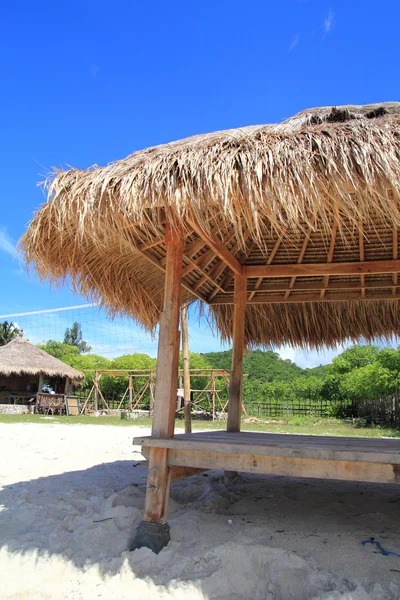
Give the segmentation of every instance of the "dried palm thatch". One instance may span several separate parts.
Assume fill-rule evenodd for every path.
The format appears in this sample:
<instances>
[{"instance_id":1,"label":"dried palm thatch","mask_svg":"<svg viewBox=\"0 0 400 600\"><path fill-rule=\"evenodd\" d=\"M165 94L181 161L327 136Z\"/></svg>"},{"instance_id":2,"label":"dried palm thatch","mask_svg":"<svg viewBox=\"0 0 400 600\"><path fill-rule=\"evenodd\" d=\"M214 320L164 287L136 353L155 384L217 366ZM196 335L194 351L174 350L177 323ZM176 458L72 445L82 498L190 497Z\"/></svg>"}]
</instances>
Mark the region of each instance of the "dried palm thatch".
<instances>
[{"instance_id":1,"label":"dried palm thatch","mask_svg":"<svg viewBox=\"0 0 400 600\"><path fill-rule=\"evenodd\" d=\"M81 170L55 171L47 181L49 200L35 215L21 242L27 261L33 265L38 275L56 281L70 279L75 290L101 303L112 313L126 313L151 330L158 322L163 300L164 233L166 221L182 229L186 237L183 286L183 303L198 298L206 303L219 300L210 307L214 323L225 338L230 339L232 318L230 272L199 238L199 231L214 236L244 265L338 262L397 258L400 220L400 103L384 103L375 105L309 109L280 124L248 127L198 136L137 152L108 166ZM286 343L307 346L331 345L347 338L386 336L398 331L397 275L393 274L390 299L381 299L385 281L357 279L361 300L340 301L341 297L311 303L296 295L294 281L278 279L287 288L281 290L285 303L270 301L247 306L246 335L248 344ZM263 290L264 282L249 280L250 297L255 297ZM306 284L322 288L321 278L309 278ZM375 297L368 287L382 290Z\"/></svg>"},{"instance_id":2,"label":"dried palm thatch","mask_svg":"<svg viewBox=\"0 0 400 600\"><path fill-rule=\"evenodd\" d=\"M73 381L82 381L84 378L84 374L59 360L21 337L17 337L5 345L0 347L0 374L7 376L23 374L37 376L43 375L49 377L59 377L64 378L68 377Z\"/></svg>"}]
</instances>

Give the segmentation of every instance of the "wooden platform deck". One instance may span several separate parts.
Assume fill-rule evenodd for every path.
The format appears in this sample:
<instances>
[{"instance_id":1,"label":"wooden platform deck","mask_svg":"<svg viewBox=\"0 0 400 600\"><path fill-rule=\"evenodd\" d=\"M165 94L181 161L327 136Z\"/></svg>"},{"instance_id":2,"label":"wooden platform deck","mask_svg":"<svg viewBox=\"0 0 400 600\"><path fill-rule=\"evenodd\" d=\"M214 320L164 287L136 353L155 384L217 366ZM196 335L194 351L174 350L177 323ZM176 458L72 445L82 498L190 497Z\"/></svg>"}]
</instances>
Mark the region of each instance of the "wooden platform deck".
<instances>
[{"instance_id":1,"label":"wooden platform deck","mask_svg":"<svg viewBox=\"0 0 400 600\"><path fill-rule=\"evenodd\" d=\"M400 439L380 439L294 435L251 432L229 433L225 431L212 431L176 435L172 438L138 437L133 440L133 444L142 446L142 453L147 458L150 447L168 449L168 466L175 468L216 469L277 475L388 483L400 483Z\"/></svg>"}]
</instances>

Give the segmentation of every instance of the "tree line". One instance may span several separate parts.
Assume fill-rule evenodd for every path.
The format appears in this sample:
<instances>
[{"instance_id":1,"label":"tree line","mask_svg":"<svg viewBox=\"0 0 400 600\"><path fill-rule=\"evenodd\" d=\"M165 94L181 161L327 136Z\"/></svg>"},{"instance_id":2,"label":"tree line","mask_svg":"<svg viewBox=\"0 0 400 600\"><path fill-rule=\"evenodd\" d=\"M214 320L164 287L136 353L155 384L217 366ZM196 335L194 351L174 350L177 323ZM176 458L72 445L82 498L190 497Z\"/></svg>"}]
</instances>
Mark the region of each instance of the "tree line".
<instances>
[{"instance_id":1,"label":"tree line","mask_svg":"<svg viewBox=\"0 0 400 600\"><path fill-rule=\"evenodd\" d=\"M277 352L256 350L247 352L244 357L244 401L249 404L255 404L272 402L293 403L301 401L318 403L322 400L332 403L332 413L338 412L343 405L363 400L375 400L394 393L400 386L400 348L380 348L375 345L354 345L333 359L332 363L313 368L303 369L290 360L282 360ZM92 353L90 345L83 339L80 323L74 323L71 328L66 329L63 342L49 340L39 345L45 351L73 367L87 373L83 385L83 392L88 392L93 384L94 372L98 370L129 369L127 370L156 369L156 359L142 353L128 354L111 359ZM199 354L190 353L191 369L218 369L230 372L232 352L228 351ZM102 389L106 395L117 397L124 393L127 386L127 378L104 376L102 380ZM0 326L0 346L21 333L12 323L3 322ZM191 383L192 389L203 389L207 383L204 377L193 377ZM216 383L222 399L227 397L227 387L224 379L218 379ZM145 380L139 377L134 379L134 385L137 391L143 386Z\"/></svg>"},{"instance_id":2,"label":"tree line","mask_svg":"<svg viewBox=\"0 0 400 600\"><path fill-rule=\"evenodd\" d=\"M247 404L256 404L273 402L296 403L303 401L308 403L331 402L332 414L340 414L344 406L362 400L374 400L394 393L400 386L400 348L380 348L374 345L355 345L341 352L329 365L323 365L313 368L303 369L290 360L282 360L278 352L257 350L247 352L244 357L243 371L246 375L243 386L244 400ZM123 355L111 360L89 352L90 348L82 338L79 324L74 324L73 329L79 331L72 344L64 343L71 340L66 336L63 343L50 340L40 347L79 370L88 370L83 389L88 390L92 385L95 369L156 369L156 359L141 353ZM222 352L200 353L190 353L191 369L219 369L230 372L232 350ZM105 394L117 396L122 395L127 385L127 380L110 376L103 376L102 387ZM217 379L216 385L222 399L227 398L227 387L224 379ZM192 389L203 389L207 383L204 377L194 377L191 382ZM143 378L137 378L134 382L135 388L140 389L143 384Z\"/></svg>"}]
</instances>

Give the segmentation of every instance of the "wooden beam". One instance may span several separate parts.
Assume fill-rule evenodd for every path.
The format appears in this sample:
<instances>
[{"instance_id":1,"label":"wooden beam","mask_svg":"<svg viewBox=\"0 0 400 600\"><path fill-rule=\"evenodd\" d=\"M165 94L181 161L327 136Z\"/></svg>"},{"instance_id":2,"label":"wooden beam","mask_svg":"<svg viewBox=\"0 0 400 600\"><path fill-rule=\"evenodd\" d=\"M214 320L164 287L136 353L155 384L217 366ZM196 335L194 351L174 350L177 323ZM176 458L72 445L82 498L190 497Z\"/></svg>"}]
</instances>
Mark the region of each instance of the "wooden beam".
<instances>
[{"instance_id":1,"label":"wooden beam","mask_svg":"<svg viewBox=\"0 0 400 600\"><path fill-rule=\"evenodd\" d=\"M195 240L187 243L184 249L184 256L187 258L191 258L201 250L207 243L201 238L196 238ZM215 236L220 229L220 228L217 224L211 231L211 236ZM166 256L160 259L161 266L165 266L166 262ZM230 240L232 236L228 237L228 241Z\"/></svg>"},{"instance_id":2,"label":"wooden beam","mask_svg":"<svg viewBox=\"0 0 400 600\"><path fill-rule=\"evenodd\" d=\"M228 469L234 472L245 472L283 476L327 479L384 483L399 483L400 481L398 465L373 462L359 462L336 460L324 460L318 459L260 455L239 453L235 454L213 451L206 448L202 451L183 450L176 448L170 450L168 458L170 466L176 465L181 468Z\"/></svg>"},{"instance_id":3,"label":"wooden beam","mask_svg":"<svg viewBox=\"0 0 400 600\"><path fill-rule=\"evenodd\" d=\"M195 222L189 219L188 218L188 222L193 229L199 236L220 258L222 260L229 266L234 273L240 275L242 272L242 268L239 262L230 252L226 247L221 240L220 240L214 235L212 233L208 234Z\"/></svg>"},{"instance_id":4,"label":"wooden beam","mask_svg":"<svg viewBox=\"0 0 400 600\"><path fill-rule=\"evenodd\" d=\"M326 288L324 285L324 281L318 282L313 282L298 280L292 289L292 292L299 291L325 291L323 292L342 290L361 290L361 285L360 281L355 281L347 278L340 281L330 281ZM383 289L400 287L399 283L394 285L391 277L386 277L382 279L369 281L364 282L366 290L371 289ZM264 293L285 292L287 288L284 278L279 282L275 283L267 283L253 293Z\"/></svg>"},{"instance_id":5,"label":"wooden beam","mask_svg":"<svg viewBox=\"0 0 400 600\"><path fill-rule=\"evenodd\" d=\"M173 438L176 406L176 394L179 354L179 326L181 295L181 275L184 240L177 230L167 223L165 240L167 251L167 259L164 292L164 304L160 322L154 411L152 425L152 436L157 438ZM145 502L144 521L152 523L161 524L166 522L170 477L170 469L167 462L168 449L162 448L151 448L149 458L149 466Z\"/></svg>"},{"instance_id":6,"label":"wooden beam","mask_svg":"<svg viewBox=\"0 0 400 600\"><path fill-rule=\"evenodd\" d=\"M303 241L303 242L297 262L297 264L301 264L303 260L306 251L311 235L314 225L315 221L315 217L314 217L311 224L310 225L307 230L307 233ZM285 293L285 298L289 298L291 288L294 286L296 280L296 276L292 276L289 286L289 288Z\"/></svg>"},{"instance_id":7,"label":"wooden beam","mask_svg":"<svg viewBox=\"0 0 400 600\"><path fill-rule=\"evenodd\" d=\"M213 275L214 278L217 279L227 267L226 264L221 261L222 262L217 265L216 266L215 271ZM238 240L231 250L232 254L234 254L239 250L240 246L240 244ZM250 232L248 229L247 231L243 233L243 238L246 243L249 236L250 238ZM210 300L216 295L217 291L218 290L214 290L210 295L208 299Z\"/></svg>"},{"instance_id":8,"label":"wooden beam","mask_svg":"<svg viewBox=\"0 0 400 600\"><path fill-rule=\"evenodd\" d=\"M192 256L196 254L206 245L204 241L198 238L192 242L190 242L185 246L184 251L184 256L186 256L186 258L192 258ZM166 255L165 257L161 258L159 263L163 266L165 266L167 259Z\"/></svg>"},{"instance_id":9,"label":"wooden beam","mask_svg":"<svg viewBox=\"0 0 400 600\"><path fill-rule=\"evenodd\" d=\"M166 272L165 267L161 265L160 261L155 257L148 251L142 251L138 250L145 258L164 273ZM207 303L207 300L200 294L197 291L193 290L191 286L187 284L183 281L181 281L182 287L195 296L200 300Z\"/></svg>"},{"instance_id":10,"label":"wooden beam","mask_svg":"<svg viewBox=\"0 0 400 600\"><path fill-rule=\"evenodd\" d=\"M179 466L171 467L171 482L172 482L190 477L201 472L203 472L207 469L202 469L189 467Z\"/></svg>"},{"instance_id":11,"label":"wooden beam","mask_svg":"<svg viewBox=\"0 0 400 600\"><path fill-rule=\"evenodd\" d=\"M190 435L178 434L173 438L163 439L156 439L149 436L135 437L132 443L143 448L158 447L181 450L188 450L200 452L209 451L219 452L223 454L247 454L253 456L279 456L291 458L308 458L312 459L354 461L397 464L400 472L400 455L398 451L398 441L393 439L343 438L332 436L311 436L299 434L283 434L245 431L236 433L231 433L221 430L197 432Z\"/></svg>"},{"instance_id":12,"label":"wooden beam","mask_svg":"<svg viewBox=\"0 0 400 600\"><path fill-rule=\"evenodd\" d=\"M186 246L184 250L184 254L187 256L192 256L196 254L205 246L205 242L202 239L198 238L193 241L188 243Z\"/></svg>"},{"instance_id":13,"label":"wooden beam","mask_svg":"<svg viewBox=\"0 0 400 600\"><path fill-rule=\"evenodd\" d=\"M267 260L267 265L270 265L272 262L282 242L287 230L285 228L283 235L282 235L277 239L271 252ZM257 289L259 288L263 280L263 277L259 277L257 281L254 289L250 294L249 296L249 300L251 300L255 294Z\"/></svg>"},{"instance_id":14,"label":"wooden beam","mask_svg":"<svg viewBox=\"0 0 400 600\"><path fill-rule=\"evenodd\" d=\"M238 259L241 265L243 265L244 264L255 245L255 241L251 241L250 245L248 248L246 243L246 249L241 255ZM221 286L224 291L228 288L234 278L234 276L230 270L222 282ZM236 251L236 247L233 252L234 254ZM239 247L238 243L236 245Z\"/></svg>"},{"instance_id":15,"label":"wooden beam","mask_svg":"<svg viewBox=\"0 0 400 600\"><path fill-rule=\"evenodd\" d=\"M285 297L281 295L263 294L259 294L253 297L252 301L247 301L248 304L266 304L309 303L328 302L351 301L365 301L388 300L393 300L400 299L400 293L396 292L395 296L389 291L385 293L377 293L371 296L363 295L359 292L333 293L326 293L322 298L319 293L315 294L301 294L294 296ZM234 300L232 295L225 294L216 296L209 304L213 305L234 304Z\"/></svg>"},{"instance_id":16,"label":"wooden beam","mask_svg":"<svg viewBox=\"0 0 400 600\"><path fill-rule=\"evenodd\" d=\"M210 277L215 281L217 280L224 270L228 268L226 264L222 261L221 260L213 266L208 273L209 277ZM198 290L203 284L205 280L205 279L202 278L192 286L194 290ZM210 296L211 299L218 291L218 289L215 289Z\"/></svg>"},{"instance_id":17,"label":"wooden beam","mask_svg":"<svg viewBox=\"0 0 400 600\"><path fill-rule=\"evenodd\" d=\"M141 252L150 249L156 246L161 244L165 242L165 237L163 236L146 243L141 244L136 248Z\"/></svg>"},{"instance_id":18,"label":"wooden beam","mask_svg":"<svg viewBox=\"0 0 400 600\"><path fill-rule=\"evenodd\" d=\"M228 432L235 432L240 431L240 423L242 399L243 363L243 356L245 348L244 340L245 326L246 299L247 295L247 281L244 273L239 275L235 274L234 308L232 342L232 365L229 392L229 397L227 427Z\"/></svg>"},{"instance_id":19,"label":"wooden beam","mask_svg":"<svg viewBox=\"0 0 400 600\"><path fill-rule=\"evenodd\" d=\"M338 225L337 221L335 220L333 224L332 233L332 238L331 236L329 251L328 249L327 263L331 263L333 259L334 252L336 240ZM329 275L328 275L324 277L324 288L327 288L329 283ZM325 293L325 289L321 289L321 298L323 298Z\"/></svg>"},{"instance_id":20,"label":"wooden beam","mask_svg":"<svg viewBox=\"0 0 400 600\"><path fill-rule=\"evenodd\" d=\"M380 260L378 261L356 262L340 263L286 264L265 266L267 265L246 266L245 270L247 278L252 278L259 277L270 278L300 276L351 275L396 273L400 273L400 260Z\"/></svg>"},{"instance_id":21,"label":"wooden beam","mask_svg":"<svg viewBox=\"0 0 400 600\"><path fill-rule=\"evenodd\" d=\"M188 274L194 270L199 270L205 280L209 280L211 284L215 287L217 291L224 291L222 287L213 279L209 273L204 270L208 265L215 258L215 254L212 250L208 250L201 256L194 260L187 257L191 264L183 268L182 273L182 277L184 277ZM198 288L192 288L193 292Z\"/></svg>"},{"instance_id":22,"label":"wooden beam","mask_svg":"<svg viewBox=\"0 0 400 600\"><path fill-rule=\"evenodd\" d=\"M359 231L359 254L360 262L364 262L365 258L364 245L364 238L363 231L361 228ZM365 297L365 275L361 274L360 278L361 284L361 292L363 297ZM362 225L361 221L360 223L360 227Z\"/></svg>"}]
</instances>

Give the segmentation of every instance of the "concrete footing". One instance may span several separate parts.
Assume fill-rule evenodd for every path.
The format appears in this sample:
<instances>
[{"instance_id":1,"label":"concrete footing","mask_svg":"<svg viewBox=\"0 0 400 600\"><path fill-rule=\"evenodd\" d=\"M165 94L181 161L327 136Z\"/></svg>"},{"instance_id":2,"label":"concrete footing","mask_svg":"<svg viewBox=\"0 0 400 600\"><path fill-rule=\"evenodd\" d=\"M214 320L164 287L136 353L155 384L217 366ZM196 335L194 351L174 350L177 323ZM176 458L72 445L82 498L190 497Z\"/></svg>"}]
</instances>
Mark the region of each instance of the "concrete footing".
<instances>
[{"instance_id":1,"label":"concrete footing","mask_svg":"<svg viewBox=\"0 0 400 600\"><path fill-rule=\"evenodd\" d=\"M137 528L136 534L130 549L132 551L141 547L147 547L157 554L170 542L170 527L168 523L158 524L160 523L153 523L142 521Z\"/></svg>"}]
</instances>

